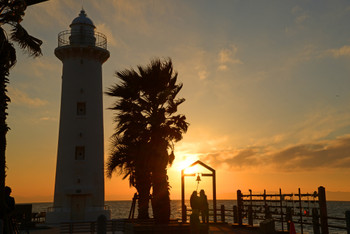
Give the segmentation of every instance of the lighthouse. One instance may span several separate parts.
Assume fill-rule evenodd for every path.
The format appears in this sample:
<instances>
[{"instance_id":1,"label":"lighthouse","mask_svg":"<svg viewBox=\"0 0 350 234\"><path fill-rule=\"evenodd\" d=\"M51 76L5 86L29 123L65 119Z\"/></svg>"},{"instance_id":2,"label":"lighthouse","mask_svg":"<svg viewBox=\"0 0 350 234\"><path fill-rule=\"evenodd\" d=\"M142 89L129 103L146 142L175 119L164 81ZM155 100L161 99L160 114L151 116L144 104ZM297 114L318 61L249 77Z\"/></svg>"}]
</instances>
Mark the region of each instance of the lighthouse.
<instances>
[{"instance_id":1,"label":"lighthouse","mask_svg":"<svg viewBox=\"0 0 350 234\"><path fill-rule=\"evenodd\" d=\"M70 25L70 30L59 33L58 38L58 46L55 50L55 54L63 63L59 132L54 198L54 204L47 214L47 223L57 223L69 221L96 221L98 216L103 215L110 219L110 211L105 209L104 198L104 145L103 122L102 77L102 65L110 56L107 46L107 39L103 34L96 32L92 20L88 18L84 10L81 10L79 16L74 19Z\"/></svg>"}]
</instances>

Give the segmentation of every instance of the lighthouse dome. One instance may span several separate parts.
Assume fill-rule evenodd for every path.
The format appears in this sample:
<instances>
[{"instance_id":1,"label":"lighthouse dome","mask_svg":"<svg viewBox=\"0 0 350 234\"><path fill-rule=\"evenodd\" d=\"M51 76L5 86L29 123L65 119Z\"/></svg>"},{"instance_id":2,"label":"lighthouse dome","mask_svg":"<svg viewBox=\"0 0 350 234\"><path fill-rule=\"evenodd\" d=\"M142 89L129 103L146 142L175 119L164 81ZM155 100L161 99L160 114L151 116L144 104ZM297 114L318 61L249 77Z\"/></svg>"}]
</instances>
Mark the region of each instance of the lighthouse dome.
<instances>
[{"instance_id":1,"label":"lighthouse dome","mask_svg":"<svg viewBox=\"0 0 350 234\"><path fill-rule=\"evenodd\" d=\"M92 26L94 29L95 27L91 19L87 17L87 15L84 10L85 9L82 9L78 17L75 18L72 22L70 26L72 27L73 25L77 25L77 24L81 25L84 24L82 25Z\"/></svg>"},{"instance_id":2,"label":"lighthouse dome","mask_svg":"<svg viewBox=\"0 0 350 234\"><path fill-rule=\"evenodd\" d=\"M88 18L84 10L82 9L78 17L75 18L72 22L70 26L71 28L71 36L69 37L70 43L70 45L81 45L86 46L86 45L90 46L94 46L96 41L95 34L94 29L95 31L95 27L91 19Z\"/></svg>"}]
</instances>

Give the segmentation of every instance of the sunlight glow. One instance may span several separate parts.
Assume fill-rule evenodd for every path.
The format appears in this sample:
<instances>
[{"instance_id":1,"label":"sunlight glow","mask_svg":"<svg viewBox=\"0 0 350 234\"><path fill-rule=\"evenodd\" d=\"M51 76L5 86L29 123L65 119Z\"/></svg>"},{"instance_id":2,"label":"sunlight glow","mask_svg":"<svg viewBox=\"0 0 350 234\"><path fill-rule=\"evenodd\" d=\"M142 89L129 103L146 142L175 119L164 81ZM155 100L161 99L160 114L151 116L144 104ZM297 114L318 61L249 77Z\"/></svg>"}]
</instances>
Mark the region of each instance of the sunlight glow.
<instances>
[{"instance_id":1,"label":"sunlight glow","mask_svg":"<svg viewBox=\"0 0 350 234\"><path fill-rule=\"evenodd\" d=\"M198 160L198 155L194 154L186 154L179 152L176 155L176 159L173 165L173 167L180 171L184 169L185 169L184 173L189 174L196 173L196 166L190 168L186 168L190 166L190 165Z\"/></svg>"},{"instance_id":2,"label":"sunlight glow","mask_svg":"<svg viewBox=\"0 0 350 234\"><path fill-rule=\"evenodd\" d=\"M197 164L196 166L185 168L184 173L187 174L191 174L195 173L198 174L198 169Z\"/></svg>"}]
</instances>

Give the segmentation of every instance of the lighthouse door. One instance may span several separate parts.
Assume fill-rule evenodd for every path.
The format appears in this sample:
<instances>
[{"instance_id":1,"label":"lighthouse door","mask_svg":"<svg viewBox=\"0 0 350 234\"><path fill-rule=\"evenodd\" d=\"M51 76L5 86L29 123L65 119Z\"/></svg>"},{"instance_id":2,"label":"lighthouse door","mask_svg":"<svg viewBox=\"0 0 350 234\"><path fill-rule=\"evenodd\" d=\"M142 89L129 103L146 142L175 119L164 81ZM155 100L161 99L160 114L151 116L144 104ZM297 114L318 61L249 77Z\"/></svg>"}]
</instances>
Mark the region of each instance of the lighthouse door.
<instances>
[{"instance_id":1,"label":"lighthouse door","mask_svg":"<svg viewBox=\"0 0 350 234\"><path fill-rule=\"evenodd\" d=\"M71 197L71 220L73 221L84 220L85 216L85 204L86 196L84 195L74 195L72 196Z\"/></svg>"}]
</instances>

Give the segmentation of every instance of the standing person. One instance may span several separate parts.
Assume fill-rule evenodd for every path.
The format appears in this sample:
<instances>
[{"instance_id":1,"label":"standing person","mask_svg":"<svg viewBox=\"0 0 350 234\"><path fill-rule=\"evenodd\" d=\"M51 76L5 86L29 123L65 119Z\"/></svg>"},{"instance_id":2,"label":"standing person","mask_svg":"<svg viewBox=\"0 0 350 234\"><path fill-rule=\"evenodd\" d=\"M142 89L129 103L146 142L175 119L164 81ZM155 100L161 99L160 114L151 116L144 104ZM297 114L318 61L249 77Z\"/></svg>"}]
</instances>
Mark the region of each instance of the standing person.
<instances>
[{"instance_id":1,"label":"standing person","mask_svg":"<svg viewBox=\"0 0 350 234\"><path fill-rule=\"evenodd\" d=\"M5 206L5 212L6 214L4 218L4 222L3 224L4 228L4 232L5 234L7 233L12 234L13 232L12 219L11 215L15 208L15 199L11 196L10 195L12 191L10 187L6 186L4 190L5 194L5 202L4 200Z\"/></svg>"},{"instance_id":2,"label":"standing person","mask_svg":"<svg viewBox=\"0 0 350 234\"><path fill-rule=\"evenodd\" d=\"M0 210L0 233L3 233L4 231L4 211Z\"/></svg>"},{"instance_id":3,"label":"standing person","mask_svg":"<svg viewBox=\"0 0 350 234\"><path fill-rule=\"evenodd\" d=\"M190 216L190 233L193 234L199 234L200 232L200 227L199 212L200 206L199 202L199 198L197 194L197 191L193 191L193 192L190 198L190 205L192 209L192 213Z\"/></svg>"},{"instance_id":4,"label":"standing person","mask_svg":"<svg viewBox=\"0 0 350 234\"><path fill-rule=\"evenodd\" d=\"M193 191L193 192L190 198L190 203L192 210L192 212L196 210L199 210L200 209L199 198L196 191Z\"/></svg>"},{"instance_id":5,"label":"standing person","mask_svg":"<svg viewBox=\"0 0 350 234\"><path fill-rule=\"evenodd\" d=\"M5 196L6 212L8 214L10 214L14 211L15 207L15 199L11 196L10 195L12 191L10 187L6 186L4 192L5 190Z\"/></svg>"},{"instance_id":6,"label":"standing person","mask_svg":"<svg viewBox=\"0 0 350 234\"><path fill-rule=\"evenodd\" d=\"M200 210L202 218L202 222L205 223L209 223L209 209L208 205L207 196L206 196L204 191L203 188L200 192L199 200Z\"/></svg>"}]
</instances>

